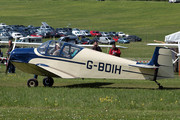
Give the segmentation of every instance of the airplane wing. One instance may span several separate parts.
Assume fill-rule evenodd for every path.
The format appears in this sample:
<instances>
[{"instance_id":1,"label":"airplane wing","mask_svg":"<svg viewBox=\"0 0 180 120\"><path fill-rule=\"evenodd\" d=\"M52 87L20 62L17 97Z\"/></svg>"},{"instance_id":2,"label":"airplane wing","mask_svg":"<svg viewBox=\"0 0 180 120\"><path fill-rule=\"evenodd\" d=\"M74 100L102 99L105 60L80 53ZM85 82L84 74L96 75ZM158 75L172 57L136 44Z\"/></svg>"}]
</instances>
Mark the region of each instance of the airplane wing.
<instances>
[{"instance_id":1,"label":"airplane wing","mask_svg":"<svg viewBox=\"0 0 180 120\"><path fill-rule=\"evenodd\" d=\"M38 47L43 43L36 43L22 42L17 42L16 41L17 46L27 46L34 47ZM80 44L76 44L76 45L84 47L93 47L93 45L88 45ZM8 45L8 41L0 41L0 44L4 45ZM101 47L112 47L112 45L98 45ZM116 45L116 47L121 48L127 49L129 47L125 47ZM16 42L11 42L14 44Z\"/></svg>"},{"instance_id":2,"label":"airplane wing","mask_svg":"<svg viewBox=\"0 0 180 120\"><path fill-rule=\"evenodd\" d=\"M49 72L50 73L52 73L62 78L77 78L77 77L71 74L58 69L53 67L41 65L42 64L38 64L37 66Z\"/></svg>"},{"instance_id":3,"label":"airplane wing","mask_svg":"<svg viewBox=\"0 0 180 120\"><path fill-rule=\"evenodd\" d=\"M140 64L132 65L129 64L129 66L142 68L159 68L159 67L148 65L144 64Z\"/></svg>"},{"instance_id":4,"label":"airplane wing","mask_svg":"<svg viewBox=\"0 0 180 120\"><path fill-rule=\"evenodd\" d=\"M38 47L43 43L36 43L22 42L11 42L14 44L15 43L19 46L27 46L34 47ZM0 44L3 45L8 45L9 44L8 41L0 41Z\"/></svg>"},{"instance_id":5,"label":"airplane wing","mask_svg":"<svg viewBox=\"0 0 180 120\"><path fill-rule=\"evenodd\" d=\"M77 44L78 46L87 47L93 47L93 45L86 45L82 44L81 46L81 44ZM97 46L104 47L112 47L112 45L99 45ZM117 45L116 46L116 47L121 48L127 49L129 47L125 47Z\"/></svg>"},{"instance_id":6,"label":"airplane wing","mask_svg":"<svg viewBox=\"0 0 180 120\"><path fill-rule=\"evenodd\" d=\"M163 44L153 43L149 43L146 45L151 46L156 46L169 47L178 48L178 44L165 44L167 43Z\"/></svg>"}]
</instances>

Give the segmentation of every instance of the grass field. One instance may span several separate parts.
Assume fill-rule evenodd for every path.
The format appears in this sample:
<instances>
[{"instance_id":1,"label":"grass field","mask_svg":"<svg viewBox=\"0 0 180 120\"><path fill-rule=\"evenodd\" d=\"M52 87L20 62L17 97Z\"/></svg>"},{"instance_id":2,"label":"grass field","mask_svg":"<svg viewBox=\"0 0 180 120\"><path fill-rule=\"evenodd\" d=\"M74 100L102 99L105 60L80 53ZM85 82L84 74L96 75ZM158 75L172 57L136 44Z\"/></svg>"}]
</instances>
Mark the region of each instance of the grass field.
<instances>
[{"instance_id":1,"label":"grass field","mask_svg":"<svg viewBox=\"0 0 180 120\"><path fill-rule=\"evenodd\" d=\"M175 78L171 79L166 79L158 81L163 85L165 89L159 90L157 85L153 81L130 80L115 80L93 79L61 79L55 78L54 86L50 88L43 86L42 82L43 76L38 76L39 83L39 87L35 88L27 88L26 81L34 76L32 75L24 73L16 69L16 74L4 74L5 66L1 65L0 74L0 119L4 120L11 119L29 120L33 119L38 120L50 119L57 120L62 119L67 120L78 119L87 120L100 119L104 120L137 119L164 119L168 120L173 119L180 119L179 111L180 113L180 100L179 94L180 92L180 82L177 73L175 73ZM179 21L180 17L178 12L180 4L170 4L167 2L148 2L110 1L101 2L94 0L71 1L57 0L10 0L6 1L0 0L1 5L0 10L0 23L4 23L12 25L16 24L23 25L31 25L40 26L41 22L45 21L54 28L59 27L66 27L70 23L72 28L76 28L103 31L122 31L125 33L137 35L144 40L141 42L133 43L122 45L130 48L126 49L121 49L122 57L134 60L150 60L153 53L154 48L146 45L149 42L153 42L154 39L163 40L165 35L178 31L180 27ZM103 49L103 52L107 52L107 49ZM7 51L3 48L3 52ZM44 39L45 41L49 39Z\"/></svg>"}]
</instances>

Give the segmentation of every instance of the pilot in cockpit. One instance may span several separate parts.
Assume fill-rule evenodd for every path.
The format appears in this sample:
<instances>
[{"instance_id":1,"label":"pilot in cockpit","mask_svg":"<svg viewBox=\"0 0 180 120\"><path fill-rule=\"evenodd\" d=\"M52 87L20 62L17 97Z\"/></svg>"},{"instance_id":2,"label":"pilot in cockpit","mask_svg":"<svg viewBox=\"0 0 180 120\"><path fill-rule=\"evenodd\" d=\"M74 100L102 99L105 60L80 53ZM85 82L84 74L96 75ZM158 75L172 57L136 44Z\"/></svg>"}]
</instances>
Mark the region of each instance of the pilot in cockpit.
<instances>
[{"instance_id":1,"label":"pilot in cockpit","mask_svg":"<svg viewBox=\"0 0 180 120\"><path fill-rule=\"evenodd\" d=\"M58 43L56 43L55 50L53 53L54 56L59 56L61 48L60 44Z\"/></svg>"}]
</instances>

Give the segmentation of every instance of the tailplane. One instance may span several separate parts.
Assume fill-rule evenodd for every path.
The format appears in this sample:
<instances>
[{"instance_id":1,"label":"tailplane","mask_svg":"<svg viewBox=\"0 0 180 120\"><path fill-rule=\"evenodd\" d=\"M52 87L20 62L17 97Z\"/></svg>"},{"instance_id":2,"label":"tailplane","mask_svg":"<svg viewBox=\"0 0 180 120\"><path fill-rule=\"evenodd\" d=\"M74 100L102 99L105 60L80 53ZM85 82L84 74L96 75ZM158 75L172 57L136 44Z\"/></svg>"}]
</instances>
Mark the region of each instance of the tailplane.
<instances>
[{"instance_id":1,"label":"tailplane","mask_svg":"<svg viewBox=\"0 0 180 120\"><path fill-rule=\"evenodd\" d=\"M174 77L173 63L172 60L172 54L171 50L166 48L156 47L155 51L154 52L153 56L151 60L147 65L152 65L152 66L154 65L159 68L158 69L156 72L157 72L156 77L155 79L159 79L172 78Z\"/></svg>"}]
</instances>

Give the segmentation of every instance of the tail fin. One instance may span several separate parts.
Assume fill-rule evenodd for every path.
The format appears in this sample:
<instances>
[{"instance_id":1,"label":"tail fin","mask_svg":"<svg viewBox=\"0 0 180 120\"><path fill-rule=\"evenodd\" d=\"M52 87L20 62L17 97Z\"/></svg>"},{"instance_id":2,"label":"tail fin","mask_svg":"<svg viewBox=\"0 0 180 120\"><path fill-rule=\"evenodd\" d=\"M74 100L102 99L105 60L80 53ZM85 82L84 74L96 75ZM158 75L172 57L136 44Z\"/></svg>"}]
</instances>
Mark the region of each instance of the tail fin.
<instances>
[{"instance_id":1,"label":"tail fin","mask_svg":"<svg viewBox=\"0 0 180 120\"><path fill-rule=\"evenodd\" d=\"M159 67L158 70L157 76L156 80L157 79L173 78L174 77L174 73L172 59L172 53L170 49L169 49L158 47L157 46L154 52L153 56L151 60L147 65L154 65Z\"/></svg>"}]
</instances>

